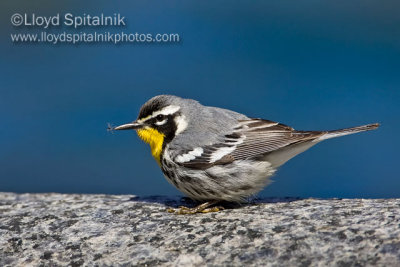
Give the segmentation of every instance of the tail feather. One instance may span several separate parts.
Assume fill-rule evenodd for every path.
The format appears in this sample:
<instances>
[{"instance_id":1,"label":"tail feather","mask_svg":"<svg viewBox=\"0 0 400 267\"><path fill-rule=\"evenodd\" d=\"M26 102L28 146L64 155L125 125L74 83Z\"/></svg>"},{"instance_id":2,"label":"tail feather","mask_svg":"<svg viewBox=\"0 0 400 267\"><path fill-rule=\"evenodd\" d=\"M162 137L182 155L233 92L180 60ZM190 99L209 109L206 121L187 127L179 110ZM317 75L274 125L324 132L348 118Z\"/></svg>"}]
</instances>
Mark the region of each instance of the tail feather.
<instances>
[{"instance_id":1,"label":"tail feather","mask_svg":"<svg viewBox=\"0 0 400 267\"><path fill-rule=\"evenodd\" d=\"M313 133L320 136L311 141L300 142L292 145L287 146L267 154L265 158L266 161L270 162L272 167L276 168L280 166L295 156L305 151L319 142L328 139L333 138L365 131L373 130L379 127L379 123L370 124L356 127L349 128L330 131L320 132L319 131L309 132L307 133Z\"/></svg>"},{"instance_id":2,"label":"tail feather","mask_svg":"<svg viewBox=\"0 0 400 267\"><path fill-rule=\"evenodd\" d=\"M366 131L377 129L380 125L379 123L373 123L375 124L370 124L361 126L343 129L336 130L330 131L327 132L315 140L316 141L320 141L328 139L342 136L356 133Z\"/></svg>"}]
</instances>

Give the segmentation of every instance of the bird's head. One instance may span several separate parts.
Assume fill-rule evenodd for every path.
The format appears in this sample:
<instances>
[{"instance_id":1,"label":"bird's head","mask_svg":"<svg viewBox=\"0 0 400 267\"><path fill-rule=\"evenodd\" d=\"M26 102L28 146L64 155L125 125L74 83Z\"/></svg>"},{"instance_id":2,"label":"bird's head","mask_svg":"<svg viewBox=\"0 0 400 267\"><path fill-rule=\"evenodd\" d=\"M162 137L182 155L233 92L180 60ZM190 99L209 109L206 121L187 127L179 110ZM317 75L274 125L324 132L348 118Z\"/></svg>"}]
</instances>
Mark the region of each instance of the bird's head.
<instances>
[{"instance_id":1,"label":"bird's head","mask_svg":"<svg viewBox=\"0 0 400 267\"><path fill-rule=\"evenodd\" d=\"M188 124L188 119L184 113L186 102L192 100L183 99L175 96L167 95L160 95L152 98L145 103L141 108L138 117L135 121L112 128L112 130L136 130L137 134L142 140L150 145L153 157L160 163L160 158L162 151L166 144L173 140L175 137L186 129Z\"/></svg>"}]
</instances>

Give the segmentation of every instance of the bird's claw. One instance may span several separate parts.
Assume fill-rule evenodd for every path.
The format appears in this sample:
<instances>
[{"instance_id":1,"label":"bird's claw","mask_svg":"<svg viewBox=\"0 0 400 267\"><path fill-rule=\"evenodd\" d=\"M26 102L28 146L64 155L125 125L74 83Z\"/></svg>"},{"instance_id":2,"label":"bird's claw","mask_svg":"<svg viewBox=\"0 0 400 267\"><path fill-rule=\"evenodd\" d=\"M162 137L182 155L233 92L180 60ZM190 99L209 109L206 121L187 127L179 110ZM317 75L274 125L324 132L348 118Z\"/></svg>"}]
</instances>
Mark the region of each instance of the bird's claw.
<instances>
[{"instance_id":1,"label":"bird's claw","mask_svg":"<svg viewBox=\"0 0 400 267\"><path fill-rule=\"evenodd\" d=\"M167 212L181 215L192 214L200 213L204 213L217 212L225 209L221 206L208 207L214 203L205 202L207 203L204 203L195 207L191 208L183 206L180 206L176 209L172 208L168 208L167 211Z\"/></svg>"}]
</instances>

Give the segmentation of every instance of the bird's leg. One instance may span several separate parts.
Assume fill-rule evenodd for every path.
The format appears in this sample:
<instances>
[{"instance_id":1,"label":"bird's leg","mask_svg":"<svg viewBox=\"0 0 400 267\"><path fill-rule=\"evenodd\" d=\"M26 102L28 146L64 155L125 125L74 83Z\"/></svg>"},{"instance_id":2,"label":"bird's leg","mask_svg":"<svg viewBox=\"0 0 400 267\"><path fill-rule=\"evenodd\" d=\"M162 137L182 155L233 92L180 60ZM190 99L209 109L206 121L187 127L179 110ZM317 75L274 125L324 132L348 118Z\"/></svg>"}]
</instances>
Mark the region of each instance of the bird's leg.
<instances>
[{"instance_id":1,"label":"bird's leg","mask_svg":"<svg viewBox=\"0 0 400 267\"><path fill-rule=\"evenodd\" d=\"M224 209L223 207L219 206L209 207L221 202L218 200L212 200L214 201L209 201L201 204L195 207L191 208L181 206L177 209L169 208L167 211L171 213L180 214L191 214L202 213L217 212Z\"/></svg>"}]
</instances>

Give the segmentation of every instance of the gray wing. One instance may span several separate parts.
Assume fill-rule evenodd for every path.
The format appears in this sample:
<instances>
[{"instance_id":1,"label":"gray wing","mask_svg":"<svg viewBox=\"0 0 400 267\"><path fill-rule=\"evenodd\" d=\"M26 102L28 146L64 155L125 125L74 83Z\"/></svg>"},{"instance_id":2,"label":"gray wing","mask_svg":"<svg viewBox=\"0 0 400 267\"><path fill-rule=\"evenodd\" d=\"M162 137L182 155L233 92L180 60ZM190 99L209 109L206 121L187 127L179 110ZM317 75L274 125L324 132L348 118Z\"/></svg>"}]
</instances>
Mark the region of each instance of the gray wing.
<instances>
[{"instance_id":1,"label":"gray wing","mask_svg":"<svg viewBox=\"0 0 400 267\"><path fill-rule=\"evenodd\" d=\"M315 139L327 132L313 131L297 131L290 127L273 121L258 119L249 119L247 120L239 120L237 126L233 129L231 133L224 136L224 140L211 145L197 148L191 151L186 151L174 160L184 166L189 168L202 169L206 169L215 165L227 164L237 160L242 160L251 158L264 157L273 152L279 151L290 146L307 142Z\"/></svg>"},{"instance_id":2,"label":"gray wing","mask_svg":"<svg viewBox=\"0 0 400 267\"><path fill-rule=\"evenodd\" d=\"M316 139L325 133L320 131L297 131L290 127L279 123L266 120L256 119L251 119L253 120L244 121L244 126L239 132L245 135L244 142L238 145L231 155L236 159L243 159L266 155L267 154L281 149L286 147Z\"/></svg>"}]
</instances>

